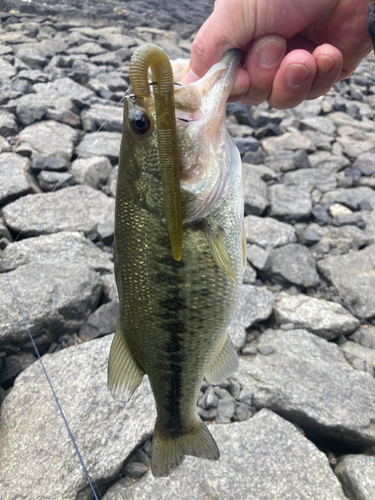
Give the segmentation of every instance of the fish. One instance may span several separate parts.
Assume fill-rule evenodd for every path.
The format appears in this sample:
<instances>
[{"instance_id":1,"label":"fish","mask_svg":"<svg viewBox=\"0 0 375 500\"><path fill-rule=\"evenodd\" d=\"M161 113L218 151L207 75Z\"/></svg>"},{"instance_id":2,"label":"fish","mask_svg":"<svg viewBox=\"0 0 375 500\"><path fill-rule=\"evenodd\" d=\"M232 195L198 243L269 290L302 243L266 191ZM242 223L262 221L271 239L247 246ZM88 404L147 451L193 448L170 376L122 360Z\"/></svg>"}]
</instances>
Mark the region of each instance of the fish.
<instances>
[{"instance_id":1,"label":"fish","mask_svg":"<svg viewBox=\"0 0 375 500\"><path fill-rule=\"evenodd\" d=\"M157 415L154 432L151 471L155 477L168 476L188 455L213 460L219 459L220 453L214 438L196 412L197 399L203 378L214 384L220 383L237 370L239 362L236 350L227 332L240 296L245 259L246 245L243 229L244 205L240 154L226 128L226 103L232 87L240 58L239 50L231 50L197 82L183 85L189 62L184 60L169 61L157 46L141 46L133 55L129 70L131 83L124 100L124 118L119 163L115 216L114 266L120 305L120 317L110 351L108 367L108 387L115 400L127 402L147 374L156 403ZM168 200L165 194L169 169L174 171ZM163 90L163 79L169 66L169 90ZM165 133L161 117L173 131ZM163 62L153 60L156 52ZM141 83L136 79L141 72Z\"/></svg>"}]
</instances>

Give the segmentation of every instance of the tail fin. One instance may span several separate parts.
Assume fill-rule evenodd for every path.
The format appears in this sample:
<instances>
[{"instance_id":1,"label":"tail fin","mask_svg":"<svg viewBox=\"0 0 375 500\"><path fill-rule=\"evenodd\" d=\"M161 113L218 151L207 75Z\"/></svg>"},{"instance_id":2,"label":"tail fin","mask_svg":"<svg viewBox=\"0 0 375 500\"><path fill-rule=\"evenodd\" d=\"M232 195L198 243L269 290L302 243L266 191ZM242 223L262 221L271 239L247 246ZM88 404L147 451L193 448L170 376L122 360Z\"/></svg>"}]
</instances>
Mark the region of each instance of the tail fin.
<instances>
[{"instance_id":1,"label":"tail fin","mask_svg":"<svg viewBox=\"0 0 375 500\"><path fill-rule=\"evenodd\" d=\"M156 422L154 433L152 459L151 467L154 477L164 477L169 475L177 466L183 462L185 455L189 455L212 460L218 460L220 456L220 452L214 439L201 419L197 416L194 428L186 434L176 437L172 437L161 432L160 425Z\"/></svg>"}]
</instances>

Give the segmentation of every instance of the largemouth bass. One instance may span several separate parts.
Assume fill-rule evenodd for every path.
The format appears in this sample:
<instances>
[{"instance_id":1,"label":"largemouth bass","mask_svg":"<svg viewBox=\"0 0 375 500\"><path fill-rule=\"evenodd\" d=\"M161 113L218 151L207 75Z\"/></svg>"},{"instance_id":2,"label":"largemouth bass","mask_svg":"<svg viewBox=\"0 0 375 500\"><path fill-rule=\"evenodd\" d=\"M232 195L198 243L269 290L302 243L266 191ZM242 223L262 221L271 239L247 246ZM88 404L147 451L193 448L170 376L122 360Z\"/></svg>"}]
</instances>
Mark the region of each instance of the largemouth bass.
<instances>
[{"instance_id":1,"label":"largemouth bass","mask_svg":"<svg viewBox=\"0 0 375 500\"><path fill-rule=\"evenodd\" d=\"M225 106L235 77L240 55L238 51L231 51L201 79L194 84L182 85L188 62L180 60L173 62L172 98L174 102L173 119L177 141L172 147L158 129L157 87L162 82L149 80L143 98L136 94L131 86L124 99L124 119L116 199L114 261L120 304L120 318L110 353L107 383L115 400L128 401L146 373L149 378L157 409L151 468L154 476L167 476L188 455L216 460L221 456L214 439L195 411L203 376L211 383L220 383L238 368L238 357L227 331L235 310L241 289L244 260L243 217L243 196L240 155L226 129L225 122ZM162 162L168 162L160 151L163 146L166 151L174 147L177 160L178 195L182 217L180 228L170 230L168 210L173 210L173 197L166 201Z\"/></svg>"}]
</instances>

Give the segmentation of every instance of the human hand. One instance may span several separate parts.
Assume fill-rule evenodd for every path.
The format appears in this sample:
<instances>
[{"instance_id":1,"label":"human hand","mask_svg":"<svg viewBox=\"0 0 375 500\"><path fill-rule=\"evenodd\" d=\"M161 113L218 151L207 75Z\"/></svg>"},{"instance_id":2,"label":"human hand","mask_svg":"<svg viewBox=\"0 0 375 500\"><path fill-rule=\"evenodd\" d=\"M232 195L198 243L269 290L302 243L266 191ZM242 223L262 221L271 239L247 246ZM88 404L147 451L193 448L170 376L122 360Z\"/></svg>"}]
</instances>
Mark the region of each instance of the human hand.
<instances>
[{"instance_id":1,"label":"human hand","mask_svg":"<svg viewBox=\"0 0 375 500\"><path fill-rule=\"evenodd\" d=\"M231 48L240 48L243 54L242 65L239 67L231 95L231 101L240 100L247 105L256 105L267 100L273 108L283 109L295 107L304 100L314 99L326 93L334 83L350 75L356 68L365 55L371 51L372 45L366 28L367 16L367 7L371 0L216 0L214 11L201 28L193 42L189 71L185 78L185 83L189 83L198 79Z\"/></svg>"}]
</instances>

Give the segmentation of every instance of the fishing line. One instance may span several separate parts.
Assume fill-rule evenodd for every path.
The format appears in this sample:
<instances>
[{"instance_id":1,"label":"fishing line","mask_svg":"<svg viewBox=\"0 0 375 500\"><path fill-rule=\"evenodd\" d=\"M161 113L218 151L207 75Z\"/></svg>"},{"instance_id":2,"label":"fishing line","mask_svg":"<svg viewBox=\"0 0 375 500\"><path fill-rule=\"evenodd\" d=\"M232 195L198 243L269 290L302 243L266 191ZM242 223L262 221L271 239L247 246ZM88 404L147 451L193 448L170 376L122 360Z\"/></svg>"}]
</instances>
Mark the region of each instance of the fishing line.
<instances>
[{"instance_id":1,"label":"fishing line","mask_svg":"<svg viewBox=\"0 0 375 500\"><path fill-rule=\"evenodd\" d=\"M50 387L52 394L69 435L71 441L75 450L88 483L94 496L95 500L99 500L82 457L80 453L76 442L59 401L55 392L51 381L46 370L43 362L33 338L14 290L2 261L0 257L0 264L4 275L6 279L14 299L17 308L20 315L22 319L23 324L28 334L35 352L37 356L44 374Z\"/></svg>"}]
</instances>

